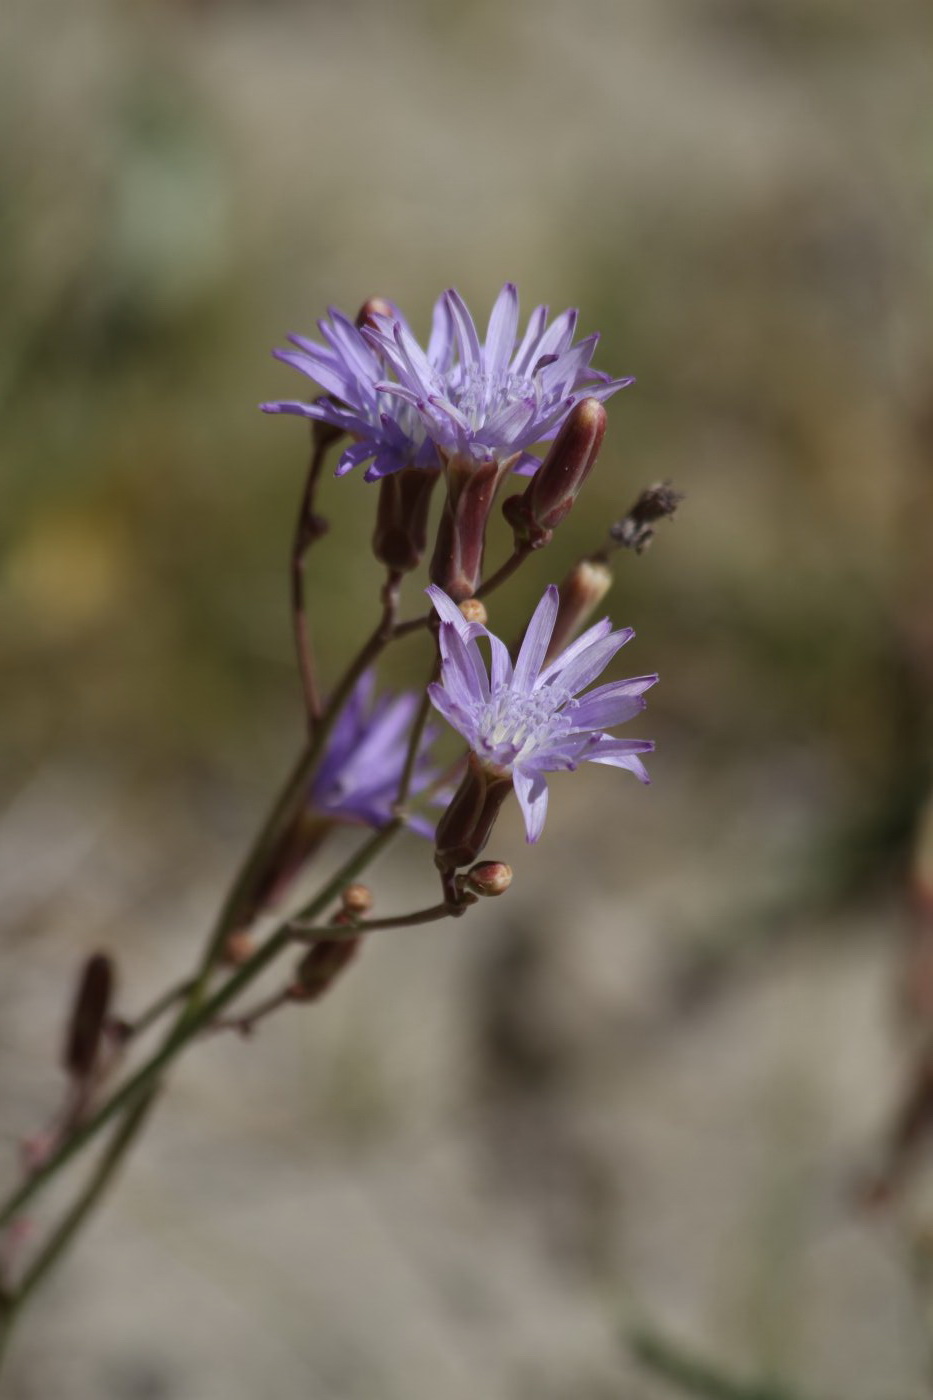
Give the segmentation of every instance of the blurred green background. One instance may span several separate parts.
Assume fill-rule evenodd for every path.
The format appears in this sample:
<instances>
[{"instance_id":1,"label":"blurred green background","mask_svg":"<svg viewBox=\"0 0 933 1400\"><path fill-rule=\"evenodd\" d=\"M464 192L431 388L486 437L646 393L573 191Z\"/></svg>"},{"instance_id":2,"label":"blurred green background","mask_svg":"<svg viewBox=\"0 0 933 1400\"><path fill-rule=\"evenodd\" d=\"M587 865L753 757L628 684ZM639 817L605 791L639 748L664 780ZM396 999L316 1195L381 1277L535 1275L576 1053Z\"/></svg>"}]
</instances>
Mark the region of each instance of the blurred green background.
<instances>
[{"instance_id":1,"label":"blurred green background","mask_svg":"<svg viewBox=\"0 0 933 1400\"><path fill-rule=\"evenodd\" d=\"M582 331L602 330L597 365L639 381L612 401L606 450L572 518L497 606L496 627L505 633L648 483L670 477L688 499L647 555L619 558L611 614L639 632L624 668L662 672L641 731L659 738L650 795L597 780L556 791L549 853L504 849L535 893L504 944L483 943L474 988L480 1019L498 1004L483 980L507 946L523 968L544 908L554 899L575 926L569 877L604 883L607 910L624 905L652 936L648 985L632 969L609 1020L693 983L734 953L811 919L790 976L812 986L810 958L831 932L832 967L875 1007L879 1065L896 1053L884 1027L917 817L930 786L933 670L933 136L931 10L920 0L590 0L465 0L450 9L419 0L14 3L0 12L0 626L5 684L0 748L11 952L1 966L7 997L40 1008L1 1034L9 1066L42 1054L62 995L61 969L97 941L120 937L140 970L150 921L172 923L177 969L300 739L301 722L286 603L287 550L307 456L303 425L259 414L261 399L304 396L307 386L268 352L335 304L351 313L372 294L394 298L423 332L436 294L456 284L481 322L503 280L517 281L524 305L580 306ZM366 554L375 490L354 476L322 490L332 532L309 560L313 621L325 672L331 678L373 615L378 573ZM862 1312L840 1304L799 1369L857 1394L918 1394L924 1346L876 1339L877 1376L844 1359ZM700 1284L678 1313L702 1341L784 1374L771 1322L716 1330ZM318 1395L460 1394L427 1365L424 1385L383 1357L369 1381L323 1379L301 1358L293 1375ZM10 1134L23 1133L55 1086L53 1065L11 1072ZM123 1390L87 1361L87 1394L214 1394L182 1367L160 1390ZM876 1074L873 1112L849 1145L856 1157L883 1123L898 1074ZM472 1114L493 1091L474 1071L502 1026L463 1053ZM484 1395L548 1394L503 1365L486 1373ZM714 1063L749 1053L747 1032L716 1016ZM564 1395L669 1394L583 1380L570 1362ZM859 1016L843 997L830 1061L844 1055ZM90 1329L104 1366L115 1345L101 1302ZM620 1049L594 1051L593 1095ZM755 1314L783 1317L793 1286ZM545 1010L534 1042L550 1042ZM386 674L403 683L405 655Z\"/></svg>"}]
</instances>

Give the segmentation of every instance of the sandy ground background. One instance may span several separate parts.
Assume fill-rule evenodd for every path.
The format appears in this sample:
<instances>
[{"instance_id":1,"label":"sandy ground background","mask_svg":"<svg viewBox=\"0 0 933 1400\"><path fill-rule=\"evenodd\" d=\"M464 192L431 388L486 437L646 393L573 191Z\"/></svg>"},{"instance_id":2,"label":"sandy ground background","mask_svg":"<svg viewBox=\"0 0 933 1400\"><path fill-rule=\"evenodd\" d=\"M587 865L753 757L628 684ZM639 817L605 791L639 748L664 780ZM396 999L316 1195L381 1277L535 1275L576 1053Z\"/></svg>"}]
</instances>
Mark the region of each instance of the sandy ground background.
<instances>
[{"instance_id":1,"label":"sandy ground background","mask_svg":"<svg viewBox=\"0 0 933 1400\"><path fill-rule=\"evenodd\" d=\"M635 1357L634 1334L646 1328L718 1372L719 1395L914 1400L930 1389L932 1185L920 1162L900 1200L871 1212L859 1203L926 1032L917 831L931 776L931 39L927 6L806 0L465 3L449 13L420 0L336 4L68 4L45 0L0 14L1 405L4 724L0 742L0 1181L15 1179L17 1142L48 1118L61 1094L56 1061L68 988L81 959L100 946L116 953L127 1013L189 967L238 858L301 737L284 599L285 558L305 452L298 425L260 418L255 403L299 388L267 350L324 310L386 292L422 327L436 293L455 282L482 316L505 278L518 279L524 303L580 304L584 329L603 328L599 366L639 376L614 405L600 471L553 547L503 599L496 624L507 636L540 593L650 481L672 476L689 499L646 556L621 560L610 611L639 632L619 671L661 670L643 731L659 738L649 791L605 770L557 781L544 844L529 851L509 810L489 852L514 864L513 890L456 924L377 935L332 1000L273 1019L248 1043L218 1035L182 1066L113 1197L23 1322L0 1388L14 1400L200 1400L306 1396L328 1400L663 1400L690 1387ZM365 556L372 496L351 478L326 494L333 535L309 565L324 669L330 676L371 617L377 573ZM381 910L434 899L429 859L413 838L373 876ZM386 668L395 685L409 676L407 652Z\"/></svg>"}]
</instances>

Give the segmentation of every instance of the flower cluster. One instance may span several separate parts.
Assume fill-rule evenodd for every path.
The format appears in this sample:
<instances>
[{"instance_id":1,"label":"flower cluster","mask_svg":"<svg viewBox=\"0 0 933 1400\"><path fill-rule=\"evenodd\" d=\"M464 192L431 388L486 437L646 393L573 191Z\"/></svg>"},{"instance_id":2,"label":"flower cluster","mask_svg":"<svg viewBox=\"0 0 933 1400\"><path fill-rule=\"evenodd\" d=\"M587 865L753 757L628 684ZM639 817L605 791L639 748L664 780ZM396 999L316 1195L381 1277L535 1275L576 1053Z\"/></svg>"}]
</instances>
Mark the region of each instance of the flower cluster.
<instances>
[{"instance_id":1,"label":"flower cluster","mask_svg":"<svg viewBox=\"0 0 933 1400\"><path fill-rule=\"evenodd\" d=\"M484 343L464 301L454 289L447 290L436 302L428 348L422 349L402 313L393 306L388 314L372 311L360 328L335 308L318 324L323 344L295 335L289 337L295 349L275 351L277 357L315 381L330 396L313 402L290 400L263 403L265 412L295 414L332 425L354 438L337 463L338 476L367 461L366 479L375 480L409 466L438 466L454 455L477 463L515 458L516 470L531 475L540 462L528 449L552 438L574 405L585 397L603 400L632 382L631 378L614 379L589 365L599 339L595 333L574 344L578 312L569 308L549 322L549 308L535 308L518 345L519 302L515 285L507 282L493 306Z\"/></svg>"},{"instance_id":2,"label":"flower cluster","mask_svg":"<svg viewBox=\"0 0 933 1400\"><path fill-rule=\"evenodd\" d=\"M576 339L577 311L568 309L552 319L546 306L535 308L520 335L518 293L508 282L496 297L483 339L462 297L451 288L436 301L428 346L422 348L398 306L378 299L366 303L354 322L334 308L319 323L320 341L291 335L292 348L274 352L325 391L318 399L266 402L264 411L300 415L349 439L337 462L337 476L364 465L366 479L382 482L372 548L388 569L387 598L397 596L398 580L420 562L426 545L430 492L441 475L447 484L429 571L437 624L439 675L427 688L427 699L469 746L463 777L435 832L436 859L443 876L470 862L482 850L504 798L515 791L530 843L542 835L548 801L546 774L588 762L626 769L648 782L640 756L654 748L652 740L621 739L608 731L639 714L655 674L590 687L633 633L602 620L574 639L611 577L596 590L579 588L579 573L597 567L583 560L562 591L549 586L533 614L514 664L508 649L466 606L482 583L487 519L500 484L511 471L531 477L523 493L507 499L502 509L514 533L514 555L505 575L531 551L547 546L597 461L606 427L605 401L631 381L592 368L598 335ZM335 719L307 796L307 813L319 819L385 826L397 812L401 783L406 801L429 784L432 774L423 739L406 785L402 781L417 703L413 695L375 700L369 676L359 683ZM425 818L414 816L413 827L431 833ZM543 461L532 449L550 443Z\"/></svg>"}]
</instances>

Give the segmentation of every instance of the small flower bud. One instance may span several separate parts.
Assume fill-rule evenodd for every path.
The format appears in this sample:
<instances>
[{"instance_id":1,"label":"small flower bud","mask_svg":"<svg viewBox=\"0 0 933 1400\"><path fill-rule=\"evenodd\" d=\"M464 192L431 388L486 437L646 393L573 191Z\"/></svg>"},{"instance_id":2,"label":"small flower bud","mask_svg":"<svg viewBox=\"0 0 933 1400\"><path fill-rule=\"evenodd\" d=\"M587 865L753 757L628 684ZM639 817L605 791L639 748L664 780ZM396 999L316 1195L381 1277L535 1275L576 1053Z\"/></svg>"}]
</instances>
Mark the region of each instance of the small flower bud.
<instances>
[{"instance_id":1,"label":"small flower bud","mask_svg":"<svg viewBox=\"0 0 933 1400\"><path fill-rule=\"evenodd\" d=\"M418 566L425 552L427 541L427 524L431 497L440 474L440 470L429 467L407 467L382 478L380 482L376 519L372 542L374 556L388 568L403 573L409 572Z\"/></svg>"},{"instance_id":2,"label":"small flower bud","mask_svg":"<svg viewBox=\"0 0 933 1400\"><path fill-rule=\"evenodd\" d=\"M338 940L328 940L313 944L301 959L295 971L295 981L290 990L291 999L301 1001L313 1001L323 995L357 955L362 939L358 937Z\"/></svg>"},{"instance_id":3,"label":"small flower bud","mask_svg":"<svg viewBox=\"0 0 933 1400\"><path fill-rule=\"evenodd\" d=\"M113 993L114 977L112 960L105 954L95 954L88 959L84 965L73 1004L62 1057L63 1069L75 1078L84 1079L94 1070Z\"/></svg>"},{"instance_id":4,"label":"small flower bud","mask_svg":"<svg viewBox=\"0 0 933 1400\"><path fill-rule=\"evenodd\" d=\"M380 297L373 297L364 302L356 317L355 324L358 329L362 329L367 326L374 328L378 326L378 317L384 317L393 318L396 314L395 308L387 299Z\"/></svg>"},{"instance_id":5,"label":"small flower bud","mask_svg":"<svg viewBox=\"0 0 933 1400\"><path fill-rule=\"evenodd\" d=\"M606 563L598 559L585 559L578 562L565 577L559 587L558 611L554 629L545 659L545 665L562 651L582 629L608 592L613 582L613 574Z\"/></svg>"},{"instance_id":6,"label":"small flower bud","mask_svg":"<svg viewBox=\"0 0 933 1400\"><path fill-rule=\"evenodd\" d=\"M487 610L481 600L474 598L469 598L459 604L459 610L468 622L475 622L485 626L488 620Z\"/></svg>"},{"instance_id":7,"label":"small flower bud","mask_svg":"<svg viewBox=\"0 0 933 1400\"><path fill-rule=\"evenodd\" d=\"M553 530L569 513L578 494L597 459L605 432L607 417L603 406L596 398L584 398L572 409L546 456L523 494L510 497L504 502L503 513L513 528L516 546L525 544L538 549L548 543Z\"/></svg>"},{"instance_id":8,"label":"small flower bud","mask_svg":"<svg viewBox=\"0 0 933 1400\"><path fill-rule=\"evenodd\" d=\"M493 460L478 463L453 456L446 466L447 493L430 568L430 579L457 603L474 596L481 580L487 522L499 485L516 461L514 456L502 462Z\"/></svg>"},{"instance_id":9,"label":"small flower bud","mask_svg":"<svg viewBox=\"0 0 933 1400\"><path fill-rule=\"evenodd\" d=\"M228 934L223 946L223 961L230 966L239 967L248 962L255 950L256 945L250 933L245 928Z\"/></svg>"},{"instance_id":10,"label":"small flower bud","mask_svg":"<svg viewBox=\"0 0 933 1400\"><path fill-rule=\"evenodd\" d=\"M512 776L491 771L471 755L461 783L438 824L436 835L435 864L444 872L472 863L484 848L504 800L512 789Z\"/></svg>"},{"instance_id":11,"label":"small flower bud","mask_svg":"<svg viewBox=\"0 0 933 1400\"><path fill-rule=\"evenodd\" d=\"M502 862L492 861L484 861L474 865L463 878L466 889L480 896L493 897L503 894L509 889L513 876L510 866Z\"/></svg>"},{"instance_id":12,"label":"small flower bud","mask_svg":"<svg viewBox=\"0 0 933 1400\"><path fill-rule=\"evenodd\" d=\"M359 918L369 913L373 906L373 897L372 892L365 884L355 883L348 886L342 891L341 898L343 909L346 913Z\"/></svg>"}]
</instances>

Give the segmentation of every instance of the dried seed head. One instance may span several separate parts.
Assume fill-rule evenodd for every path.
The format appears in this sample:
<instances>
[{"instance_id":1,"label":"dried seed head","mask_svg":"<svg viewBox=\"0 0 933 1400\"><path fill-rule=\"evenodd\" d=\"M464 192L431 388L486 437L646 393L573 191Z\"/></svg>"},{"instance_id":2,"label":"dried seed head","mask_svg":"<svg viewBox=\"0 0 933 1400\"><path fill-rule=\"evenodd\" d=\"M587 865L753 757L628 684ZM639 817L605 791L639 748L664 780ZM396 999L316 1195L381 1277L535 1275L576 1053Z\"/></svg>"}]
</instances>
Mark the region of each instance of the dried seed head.
<instances>
[{"instance_id":1,"label":"dried seed head","mask_svg":"<svg viewBox=\"0 0 933 1400\"><path fill-rule=\"evenodd\" d=\"M509 865L499 861L484 861L476 864L467 872L464 878L465 888L480 896L492 897L504 894L509 888L514 874Z\"/></svg>"},{"instance_id":2,"label":"dried seed head","mask_svg":"<svg viewBox=\"0 0 933 1400\"><path fill-rule=\"evenodd\" d=\"M372 892L365 884L355 883L348 886L342 891L341 898L343 909L346 913L356 917L362 916L370 912L374 902Z\"/></svg>"},{"instance_id":3,"label":"dried seed head","mask_svg":"<svg viewBox=\"0 0 933 1400\"><path fill-rule=\"evenodd\" d=\"M469 598L459 603L459 610L468 622L476 622L486 626L488 619L487 609L479 598Z\"/></svg>"}]
</instances>

